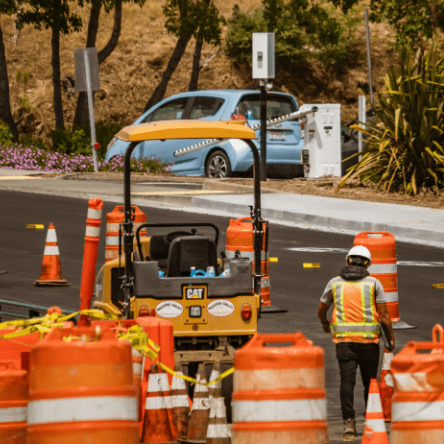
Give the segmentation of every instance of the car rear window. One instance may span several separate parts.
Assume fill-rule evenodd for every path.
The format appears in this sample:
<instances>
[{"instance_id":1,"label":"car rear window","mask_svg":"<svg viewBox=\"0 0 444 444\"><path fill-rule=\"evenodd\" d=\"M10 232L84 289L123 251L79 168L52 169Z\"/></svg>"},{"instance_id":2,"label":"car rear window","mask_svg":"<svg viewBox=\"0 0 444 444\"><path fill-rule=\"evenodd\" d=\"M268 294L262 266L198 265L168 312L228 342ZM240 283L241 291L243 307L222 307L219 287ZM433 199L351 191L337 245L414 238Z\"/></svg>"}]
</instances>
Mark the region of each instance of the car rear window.
<instances>
[{"instance_id":1,"label":"car rear window","mask_svg":"<svg viewBox=\"0 0 444 444\"><path fill-rule=\"evenodd\" d=\"M271 94L267 94L267 119L279 117L293 112L297 111L296 106L290 97L280 96ZM243 96L236 107L235 113L243 115L248 119L260 120L260 94L255 94L253 95L247 95Z\"/></svg>"},{"instance_id":2,"label":"car rear window","mask_svg":"<svg viewBox=\"0 0 444 444\"><path fill-rule=\"evenodd\" d=\"M192 119L196 119L208 117L215 115L218 111L224 102L224 100L220 98L208 97L196 97L191 108L189 118Z\"/></svg>"},{"instance_id":3,"label":"car rear window","mask_svg":"<svg viewBox=\"0 0 444 444\"><path fill-rule=\"evenodd\" d=\"M158 108L146 117L143 121L146 122L154 121L171 120L176 120L181 119L188 99L186 98L182 98L178 99L172 100Z\"/></svg>"}]
</instances>

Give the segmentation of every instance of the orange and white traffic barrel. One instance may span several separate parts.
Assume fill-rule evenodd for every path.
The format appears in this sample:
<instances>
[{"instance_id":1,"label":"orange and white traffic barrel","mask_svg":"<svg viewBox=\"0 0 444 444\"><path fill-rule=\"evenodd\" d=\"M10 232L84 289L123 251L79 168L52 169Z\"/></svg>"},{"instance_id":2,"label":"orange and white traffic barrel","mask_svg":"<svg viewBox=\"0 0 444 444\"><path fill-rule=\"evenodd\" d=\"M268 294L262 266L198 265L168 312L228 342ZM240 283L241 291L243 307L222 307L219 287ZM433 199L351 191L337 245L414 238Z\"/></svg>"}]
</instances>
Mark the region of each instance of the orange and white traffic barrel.
<instances>
[{"instance_id":1,"label":"orange and white traffic barrel","mask_svg":"<svg viewBox=\"0 0 444 444\"><path fill-rule=\"evenodd\" d=\"M232 406L233 425L232 430L232 444L256 443L267 444L302 442L307 443L328 443L327 422L326 395L324 377L324 353L322 348L314 346L301 332L292 334L257 334L245 345L235 352L234 365Z\"/></svg>"},{"instance_id":2,"label":"orange and white traffic barrel","mask_svg":"<svg viewBox=\"0 0 444 444\"><path fill-rule=\"evenodd\" d=\"M18 369L12 361L0 361L0 443L25 444L27 423L26 422L27 412L28 392L27 371Z\"/></svg>"},{"instance_id":3,"label":"orange and white traffic barrel","mask_svg":"<svg viewBox=\"0 0 444 444\"><path fill-rule=\"evenodd\" d=\"M438 324L432 329L432 342L410 342L398 353L394 357L391 364L391 369L394 381L394 390L392 408L391 444L444 443L444 328Z\"/></svg>"},{"instance_id":4,"label":"orange and white traffic barrel","mask_svg":"<svg viewBox=\"0 0 444 444\"><path fill-rule=\"evenodd\" d=\"M117 205L113 210L106 215L106 234L105 257L105 262L108 262L119 257L119 242L123 249L123 238L119 239L119 233L122 232L121 225L124 221L125 216L124 212L126 207ZM133 215L134 231L142 224L146 222L147 220L146 214L140 210L137 206L132 206ZM147 232L143 229L139 236L146 236Z\"/></svg>"},{"instance_id":5,"label":"orange and white traffic barrel","mask_svg":"<svg viewBox=\"0 0 444 444\"><path fill-rule=\"evenodd\" d=\"M254 271L254 256L253 233L253 219L248 218L231 219L226 233L226 254L227 258L234 259L237 249L242 257L248 257L252 262ZM270 293L269 260L268 255L267 240L268 232L267 225L264 221L263 226L264 234L261 252L261 274L263 275L261 279L261 300L262 306L271 306Z\"/></svg>"},{"instance_id":6,"label":"orange and white traffic barrel","mask_svg":"<svg viewBox=\"0 0 444 444\"><path fill-rule=\"evenodd\" d=\"M399 301L398 292L397 269L396 242L395 238L390 232L361 232L354 238L354 245L362 245L368 248L372 257L372 263L369 268L370 275L378 279L383 286L387 301L387 309L391 317L392 325L393 329L401 329L416 328L400 320L399 312Z\"/></svg>"},{"instance_id":7,"label":"orange and white traffic barrel","mask_svg":"<svg viewBox=\"0 0 444 444\"><path fill-rule=\"evenodd\" d=\"M56 443L75 444L82 442L93 444L118 443L138 444L138 419L137 402L132 377L131 347L129 342L117 340L115 329L96 327L79 327L68 329L53 329L44 340L31 351L30 358L27 444L52 444Z\"/></svg>"}]
</instances>

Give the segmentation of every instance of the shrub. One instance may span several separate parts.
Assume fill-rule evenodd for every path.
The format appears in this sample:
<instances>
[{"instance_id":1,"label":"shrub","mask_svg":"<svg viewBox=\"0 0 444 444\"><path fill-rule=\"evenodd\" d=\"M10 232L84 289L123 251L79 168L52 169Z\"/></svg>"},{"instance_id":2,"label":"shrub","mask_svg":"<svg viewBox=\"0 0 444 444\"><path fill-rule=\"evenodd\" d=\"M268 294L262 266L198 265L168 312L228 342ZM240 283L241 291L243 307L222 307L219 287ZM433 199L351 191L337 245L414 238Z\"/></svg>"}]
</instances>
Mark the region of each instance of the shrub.
<instances>
[{"instance_id":1,"label":"shrub","mask_svg":"<svg viewBox=\"0 0 444 444\"><path fill-rule=\"evenodd\" d=\"M362 159L349 170L340 183L341 188L350 178L358 178L362 181L369 180L379 183L386 190L416 195L421 189L425 191L430 190L436 191L444 187L444 59L433 45L429 50L418 50L415 55L411 50L403 50L401 54L401 64L399 68L391 67L385 78L385 90L378 94L379 105L374 110L375 116L373 121L356 129L368 135L366 149L361 153Z\"/></svg>"},{"instance_id":2,"label":"shrub","mask_svg":"<svg viewBox=\"0 0 444 444\"><path fill-rule=\"evenodd\" d=\"M0 145L3 146L12 146L14 142L13 139L13 135L9 126L6 122L0 120Z\"/></svg>"},{"instance_id":3,"label":"shrub","mask_svg":"<svg viewBox=\"0 0 444 444\"><path fill-rule=\"evenodd\" d=\"M83 129L78 129L70 130L59 128L57 128L49 133L49 136L52 142L52 151L55 152L67 154L82 154L87 155L91 153L91 140L90 138Z\"/></svg>"}]
</instances>

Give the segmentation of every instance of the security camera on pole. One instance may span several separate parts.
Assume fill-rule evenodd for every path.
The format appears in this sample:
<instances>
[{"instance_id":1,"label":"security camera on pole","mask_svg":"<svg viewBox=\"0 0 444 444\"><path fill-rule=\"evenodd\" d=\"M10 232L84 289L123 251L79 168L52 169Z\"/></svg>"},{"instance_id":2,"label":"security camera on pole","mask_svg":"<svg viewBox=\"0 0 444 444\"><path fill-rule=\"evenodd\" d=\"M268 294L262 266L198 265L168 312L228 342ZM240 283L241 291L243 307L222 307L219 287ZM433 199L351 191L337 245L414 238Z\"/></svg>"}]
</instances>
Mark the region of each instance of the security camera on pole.
<instances>
[{"instance_id":1,"label":"security camera on pole","mask_svg":"<svg viewBox=\"0 0 444 444\"><path fill-rule=\"evenodd\" d=\"M267 81L275 78L275 38L274 33L266 33L253 33L252 52L252 75L253 79L259 79L260 83L260 121L261 119L260 136L261 168L261 180L265 181L267 176L266 167L266 115L267 111L266 100L266 90L271 87L271 83Z\"/></svg>"},{"instance_id":2,"label":"security camera on pole","mask_svg":"<svg viewBox=\"0 0 444 444\"><path fill-rule=\"evenodd\" d=\"M82 49L74 49L75 71L75 88L76 92L87 92L91 138L91 146L93 155L94 171L97 172L98 168L96 148L100 146L96 140L96 136L94 112L94 104L93 91L98 91L100 88L97 48L93 47Z\"/></svg>"}]
</instances>

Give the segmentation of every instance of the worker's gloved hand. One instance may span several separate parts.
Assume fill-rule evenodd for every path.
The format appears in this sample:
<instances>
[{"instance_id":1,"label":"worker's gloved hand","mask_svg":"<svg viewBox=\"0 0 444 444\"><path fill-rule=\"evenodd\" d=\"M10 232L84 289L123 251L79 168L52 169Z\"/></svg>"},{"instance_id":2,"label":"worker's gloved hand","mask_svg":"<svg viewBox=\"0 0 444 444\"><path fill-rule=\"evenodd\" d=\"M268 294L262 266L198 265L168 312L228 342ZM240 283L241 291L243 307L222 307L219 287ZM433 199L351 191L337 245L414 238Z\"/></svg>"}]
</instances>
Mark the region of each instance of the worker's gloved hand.
<instances>
[{"instance_id":1,"label":"worker's gloved hand","mask_svg":"<svg viewBox=\"0 0 444 444\"><path fill-rule=\"evenodd\" d=\"M329 333L331 332L330 327L330 322L327 322L322 324L322 328L325 333Z\"/></svg>"}]
</instances>

